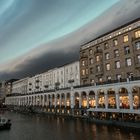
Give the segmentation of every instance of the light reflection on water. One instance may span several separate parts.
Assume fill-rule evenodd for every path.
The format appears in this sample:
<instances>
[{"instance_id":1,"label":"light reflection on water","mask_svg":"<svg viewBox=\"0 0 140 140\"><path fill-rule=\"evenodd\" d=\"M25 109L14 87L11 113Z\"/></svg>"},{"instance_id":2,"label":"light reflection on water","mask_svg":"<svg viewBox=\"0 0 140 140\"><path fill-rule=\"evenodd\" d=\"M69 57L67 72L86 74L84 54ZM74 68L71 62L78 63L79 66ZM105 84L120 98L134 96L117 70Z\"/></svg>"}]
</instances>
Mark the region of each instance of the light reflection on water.
<instances>
[{"instance_id":1,"label":"light reflection on water","mask_svg":"<svg viewBox=\"0 0 140 140\"><path fill-rule=\"evenodd\" d=\"M133 130L120 129L115 127L101 125L97 125L93 123L79 120L79 119L72 120L59 117L51 116L36 115L34 114L30 115L26 115L13 112L6 112L4 115L12 120L12 126L10 130L8 131L9 130L0 131L0 140L139 140L140 136L137 129L137 131Z\"/></svg>"}]
</instances>

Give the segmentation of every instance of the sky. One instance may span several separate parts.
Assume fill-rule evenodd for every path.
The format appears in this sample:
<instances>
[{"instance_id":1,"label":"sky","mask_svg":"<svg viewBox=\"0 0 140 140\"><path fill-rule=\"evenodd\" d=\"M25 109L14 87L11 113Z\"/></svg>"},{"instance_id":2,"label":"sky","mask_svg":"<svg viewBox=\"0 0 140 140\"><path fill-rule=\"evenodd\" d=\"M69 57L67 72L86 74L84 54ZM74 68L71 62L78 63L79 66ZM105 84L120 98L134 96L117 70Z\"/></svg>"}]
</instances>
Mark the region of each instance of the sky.
<instances>
[{"instance_id":1,"label":"sky","mask_svg":"<svg viewBox=\"0 0 140 140\"><path fill-rule=\"evenodd\" d=\"M34 75L48 70L49 69L74 61L79 60L79 50L81 45L99 36L132 20L140 17L140 1L138 0L83 0L0 0L0 81L3 80L13 78L21 78Z\"/></svg>"}]
</instances>

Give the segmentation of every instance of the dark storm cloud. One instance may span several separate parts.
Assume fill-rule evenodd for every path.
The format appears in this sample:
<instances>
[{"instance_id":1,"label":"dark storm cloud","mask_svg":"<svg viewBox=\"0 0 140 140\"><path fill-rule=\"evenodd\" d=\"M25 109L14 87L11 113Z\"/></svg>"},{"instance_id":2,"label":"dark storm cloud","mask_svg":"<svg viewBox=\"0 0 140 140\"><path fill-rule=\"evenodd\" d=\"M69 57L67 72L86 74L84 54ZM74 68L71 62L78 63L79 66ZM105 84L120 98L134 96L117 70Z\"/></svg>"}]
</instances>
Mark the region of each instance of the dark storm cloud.
<instances>
[{"instance_id":1,"label":"dark storm cloud","mask_svg":"<svg viewBox=\"0 0 140 140\"><path fill-rule=\"evenodd\" d=\"M76 31L58 40L56 40L47 44L45 44L33 50L29 53L13 61L8 64L4 64L2 69L0 73L0 79L15 78L19 78L36 74L44 71L51 68L62 65L65 63L70 62L73 60L78 60L79 58L79 50L80 46L90 40L95 38L100 35L105 33L132 20L140 17L139 12L140 14L140 2L137 0L123 0L108 10L103 14L102 15L83 27Z\"/></svg>"}]
</instances>

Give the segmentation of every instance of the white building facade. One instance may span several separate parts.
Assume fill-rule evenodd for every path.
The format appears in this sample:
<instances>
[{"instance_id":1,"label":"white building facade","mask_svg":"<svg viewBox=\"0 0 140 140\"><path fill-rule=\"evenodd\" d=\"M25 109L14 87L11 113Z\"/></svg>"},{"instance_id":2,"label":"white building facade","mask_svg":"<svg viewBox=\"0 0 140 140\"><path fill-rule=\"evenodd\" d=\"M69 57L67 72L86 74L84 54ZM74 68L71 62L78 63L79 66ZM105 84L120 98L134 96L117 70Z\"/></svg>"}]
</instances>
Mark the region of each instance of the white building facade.
<instances>
[{"instance_id":1,"label":"white building facade","mask_svg":"<svg viewBox=\"0 0 140 140\"><path fill-rule=\"evenodd\" d=\"M27 94L28 81L28 77L26 78L24 78L17 81L13 82L12 90L12 94Z\"/></svg>"}]
</instances>

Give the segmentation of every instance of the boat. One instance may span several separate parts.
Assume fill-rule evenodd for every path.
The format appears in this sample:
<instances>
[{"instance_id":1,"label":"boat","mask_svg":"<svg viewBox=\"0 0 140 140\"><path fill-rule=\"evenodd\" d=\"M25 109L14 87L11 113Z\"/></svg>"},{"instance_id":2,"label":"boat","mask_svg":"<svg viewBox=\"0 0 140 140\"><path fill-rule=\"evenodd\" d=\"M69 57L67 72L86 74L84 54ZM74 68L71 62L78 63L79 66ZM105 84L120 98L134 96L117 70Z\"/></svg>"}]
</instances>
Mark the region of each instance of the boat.
<instances>
[{"instance_id":1,"label":"boat","mask_svg":"<svg viewBox=\"0 0 140 140\"><path fill-rule=\"evenodd\" d=\"M11 120L9 119L0 117L0 130L10 129L11 127Z\"/></svg>"}]
</instances>

